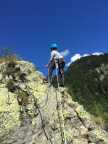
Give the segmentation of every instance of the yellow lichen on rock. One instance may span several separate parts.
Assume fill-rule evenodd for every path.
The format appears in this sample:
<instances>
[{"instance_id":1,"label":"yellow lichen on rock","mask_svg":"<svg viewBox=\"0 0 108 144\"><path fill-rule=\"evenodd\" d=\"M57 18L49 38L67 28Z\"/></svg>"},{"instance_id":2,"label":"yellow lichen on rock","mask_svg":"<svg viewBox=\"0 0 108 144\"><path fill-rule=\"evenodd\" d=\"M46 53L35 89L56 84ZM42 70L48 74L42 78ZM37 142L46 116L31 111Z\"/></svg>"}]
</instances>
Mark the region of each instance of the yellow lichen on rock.
<instances>
[{"instance_id":1,"label":"yellow lichen on rock","mask_svg":"<svg viewBox=\"0 0 108 144\"><path fill-rule=\"evenodd\" d=\"M40 83L32 82L28 84L29 87L32 93L37 99L41 99L42 96L45 96L46 90L47 92L47 86L44 85Z\"/></svg>"},{"instance_id":2,"label":"yellow lichen on rock","mask_svg":"<svg viewBox=\"0 0 108 144\"><path fill-rule=\"evenodd\" d=\"M81 118L84 118L91 119L91 115L86 111L85 110L83 106L81 105L79 105L76 109L77 112Z\"/></svg>"},{"instance_id":3,"label":"yellow lichen on rock","mask_svg":"<svg viewBox=\"0 0 108 144\"><path fill-rule=\"evenodd\" d=\"M47 92L47 87L44 83L43 85L43 80L42 75L39 75L41 74L37 72L39 71L34 71L36 72L31 73L28 78L28 79L32 80L28 83L28 86L30 89L32 93L38 100L42 99L42 97L44 97Z\"/></svg>"},{"instance_id":4,"label":"yellow lichen on rock","mask_svg":"<svg viewBox=\"0 0 108 144\"><path fill-rule=\"evenodd\" d=\"M21 69L20 70L21 74L25 74L26 76L26 80L29 82L24 83L20 83L19 88L21 88L19 93L18 91L15 92L9 92L9 90L6 86L6 85L8 81L9 77L5 76L7 77L7 81L6 79L5 84L1 83L0 88L0 132L7 131L10 129L13 129L15 125L15 127L20 125L21 121L20 117L21 113L21 107L18 102L18 98L21 98L20 101L21 99L20 103L24 104L25 102L25 97L28 101L31 100L31 103L26 103L26 106L29 111L28 111L29 114L32 118L33 116L32 111L29 110L32 110L33 108L32 100L29 96L28 98L27 95L22 95L25 91L25 94L27 94L26 91L29 92L31 92L31 95L38 99L38 101L40 101L41 102L45 95L48 87L41 83L43 83L43 75L37 71L36 72L35 66L31 63L23 61L17 61L16 63L16 67ZM17 79L17 82L21 81L19 80L21 79ZM16 82L15 82L13 86L16 86ZM22 88L22 84L23 86L25 88ZM4 64L5 66L7 65L5 64ZM21 97L23 96L23 98ZM17 71L16 72L17 74ZM14 83L14 80L13 81Z\"/></svg>"},{"instance_id":5,"label":"yellow lichen on rock","mask_svg":"<svg viewBox=\"0 0 108 144\"><path fill-rule=\"evenodd\" d=\"M52 86L48 87L47 83L44 82L45 78L42 73L37 71L32 63L22 61L16 63L14 67L16 71L7 73L7 67L10 71L10 66L5 64L3 68L5 72L1 72L2 76L1 75L0 94L0 144L4 144L8 143L19 144L23 143L28 144L48 144L49 142L53 143L60 144L61 142L66 140L67 143L80 144L88 144L88 141L95 144L99 142L106 142L105 144L107 144L107 136L101 129L98 129L97 125L92 122L92 116L77 102L73 101L70 94L69 95L66 88L61 88L57 89ZM13 71L13 66L11 70ZM13 83L8 83L11 81Z\"/></svg>"},{"instance_id":6,"label":"yellow lichen on rock","mask_svg":"<svg viewBox=\"0 0 108 144\"><path fill-rule=\"evenodd\" d=\"M8 130L14 127L15 126L20 124L19 117L19 107L17 101L17 100L14 94L10 93L7 92L9 91L5 88L0 88L0 125L1 123L0 128L0 133L3 132L3 129Z\"/></svg>"},{"instance_id":7,"label":"yellow lichen on rock","mask_svg":"<svg viewBox=\"0 0 108 144\"><path fill-rule=\"evenodd\" d=\"M106 132L100 128L98 128L94 130L90 132L90 133L89 137L92 138L94 134L96 138L100 139L106 143L104 144L107 144L108 142L108 134L106 134Z\"/></svg>"}]
</instances>

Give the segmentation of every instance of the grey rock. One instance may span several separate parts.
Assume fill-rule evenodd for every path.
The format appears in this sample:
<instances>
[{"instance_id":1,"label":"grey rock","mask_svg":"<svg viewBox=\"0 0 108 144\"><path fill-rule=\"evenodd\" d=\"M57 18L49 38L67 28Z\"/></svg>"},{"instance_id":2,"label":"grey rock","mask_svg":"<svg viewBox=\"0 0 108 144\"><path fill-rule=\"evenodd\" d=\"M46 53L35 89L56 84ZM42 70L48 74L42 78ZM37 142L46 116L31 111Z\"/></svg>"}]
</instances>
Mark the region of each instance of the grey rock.
<instances>
[{"instance_id":1,"label":"grey rock","mask_svg":"<svg viewBox=\"0 0 108 144\"><path fill-rule=\"evenodd\" d=\"M13 77L6 75L4 83L0 85L0 117L1 121L0 134L0 144L61 144L62 139L66 140L68 144L107 144L107 132L100 130L101 128L97 131L98 127L94 122L90 114L85 111L84 107L79 104L73 101L71 97L67 92L66 88L61 88L57 90L52 86L49 88L47 84L43 84L43 80L44 76L40 72L36 71L35 66L31 63L23 61L18 61L16 67L16 68L20 69L20 74L26 74L25 77L28 81L21 82L21 80L18 72L16 71L15 75L18 78L13 79ZM13 92L9 92L6 85L10 79L13 80L13 86L19 86L19 88ZM3 72L6 70L6 64L3 68ZM7 100L8 98L11 104L7 104ZM2 116L6 116L5 118Z\"/></svg>"}]
</instances>

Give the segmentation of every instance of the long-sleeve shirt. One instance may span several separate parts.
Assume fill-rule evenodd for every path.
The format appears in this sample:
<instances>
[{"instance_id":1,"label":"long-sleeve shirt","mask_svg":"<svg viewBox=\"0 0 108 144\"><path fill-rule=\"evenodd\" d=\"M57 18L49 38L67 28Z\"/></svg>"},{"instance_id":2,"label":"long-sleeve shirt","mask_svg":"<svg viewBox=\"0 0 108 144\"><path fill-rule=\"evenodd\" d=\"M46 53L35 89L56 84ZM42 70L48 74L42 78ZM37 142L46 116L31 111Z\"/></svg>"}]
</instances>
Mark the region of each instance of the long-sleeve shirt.
<instances>
[{"instance_id":1,"label":"long-sleeve shirt","mask_svg":"<svg viewBox=\"0 0 108 144\"><path fill-rule=\"evenodd\" d=\"M51 54L50 61L54 59L60 59L64 57L58 52L59 51L54 50L51 52Z\"/></svg>"}]
</instances>

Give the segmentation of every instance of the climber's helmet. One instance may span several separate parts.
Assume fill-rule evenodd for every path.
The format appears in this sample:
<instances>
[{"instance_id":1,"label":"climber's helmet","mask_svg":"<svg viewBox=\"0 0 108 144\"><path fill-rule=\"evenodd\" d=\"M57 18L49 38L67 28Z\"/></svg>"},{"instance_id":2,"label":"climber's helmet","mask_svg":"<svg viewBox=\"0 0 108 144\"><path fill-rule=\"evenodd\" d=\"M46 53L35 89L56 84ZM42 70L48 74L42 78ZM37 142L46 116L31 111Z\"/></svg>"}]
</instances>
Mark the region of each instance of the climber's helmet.
<instances>
[{"instance_id":1,"label":"climber's helmet","mask_svg":"<svg viewBox=\"0 0 108 144\"><path fill-rule=\"evenodd\" d=\"M50 46L51 52L53 50L57 50L58 49L58 45L56 43L52 43Z\"/></svg>"}]
</instances>

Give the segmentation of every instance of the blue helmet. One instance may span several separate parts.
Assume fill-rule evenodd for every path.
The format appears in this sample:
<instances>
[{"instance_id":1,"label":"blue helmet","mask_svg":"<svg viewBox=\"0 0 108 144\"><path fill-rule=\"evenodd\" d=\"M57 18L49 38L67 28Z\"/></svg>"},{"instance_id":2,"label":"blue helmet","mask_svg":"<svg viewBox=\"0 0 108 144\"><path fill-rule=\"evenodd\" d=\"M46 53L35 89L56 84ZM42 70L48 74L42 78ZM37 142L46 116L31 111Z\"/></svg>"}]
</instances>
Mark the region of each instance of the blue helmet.
<instances>
[{"instance_id":1,"label":"blue helmet","mask_svg":"<svg viewBox=\"0 0 108 144\"><path fill-rule=\"evenodd\" d=\"M50 46L50 48L56 48L57 50L58 46L56 43L52 43Z\"/></svg>"}]
</instances>

